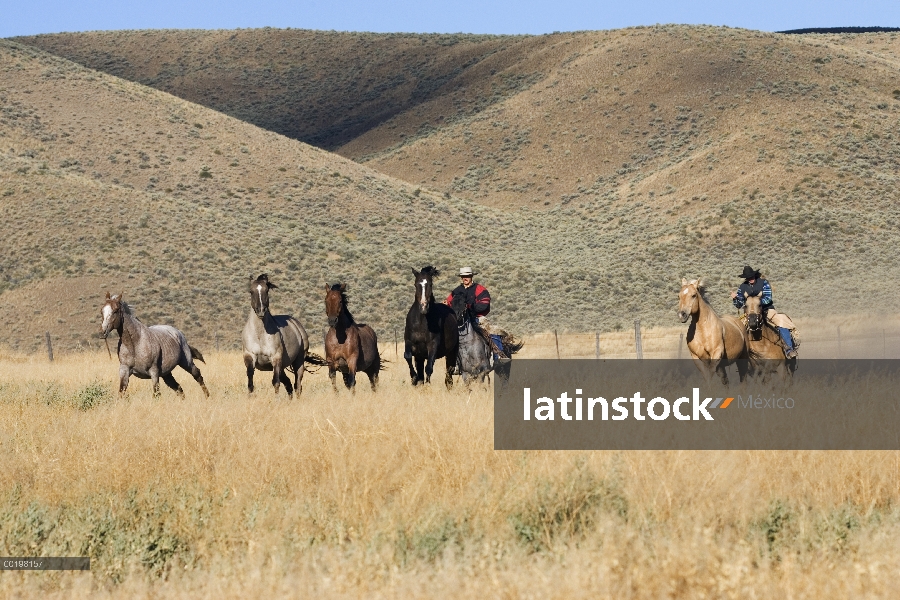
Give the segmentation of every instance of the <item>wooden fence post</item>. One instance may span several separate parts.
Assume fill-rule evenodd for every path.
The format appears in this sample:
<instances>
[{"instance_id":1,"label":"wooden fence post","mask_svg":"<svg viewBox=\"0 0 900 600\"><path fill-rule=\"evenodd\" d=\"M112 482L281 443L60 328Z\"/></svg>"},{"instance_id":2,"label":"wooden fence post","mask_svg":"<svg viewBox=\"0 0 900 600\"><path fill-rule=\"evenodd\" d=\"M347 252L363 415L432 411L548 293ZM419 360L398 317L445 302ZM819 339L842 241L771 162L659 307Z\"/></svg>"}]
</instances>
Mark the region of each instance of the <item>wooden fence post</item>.
<instances>
[{"instance_id":1,"label":"wooden fence post","mask_svg":"<svg viewBox=\"0 0 900 600\"><path fill-rule=\"evenodd\" d=\"M557 330L554 330L555 343L556 347L557 358L559 361L560 357Z\"/></svg>"},{"instance_id":2,"label":"wooden fence post","mask_svg":"<svg viewBox=\"0 0 900 600\"><path fill-rule=\"evenodd\" d=\"M51 338L49 331L46 331L45 335L47 350L49 360L51 363L54 359L52 347Z\"/></svg>"},{"instance_id":3,"label":"wooden fence post","mask_svg":"<svg viewBox=\"0 0 900 600\"><path fill-rule=\"evenodd\" d=\"M679 341L678 346L678 351L677 358L680 360L682 357L682 350L684 343L684 333L680 333Z\"/></svg>"},{"instance_id":4,"label":"wooden fence post","mask_svg":"<svg viewBox=\"0 0 900 600\"><path fill-rule=\"evenodd\" d=\"M598 331L596 332L595 333L595 358L598 359L600 358L600 348L599 331Z\"/></svg>"},{"instance_id":5,"label":"wooden fence post","mask_svg":"<svg viewBox=\"0 0 900 600\"><path fill-rule=\"evenodd\" d=\"M635 329L635 342L636 354L638 359L642 359L642 347L640 327L640 319L636 319L634 323Z\"/></svg>"}]
</instances>

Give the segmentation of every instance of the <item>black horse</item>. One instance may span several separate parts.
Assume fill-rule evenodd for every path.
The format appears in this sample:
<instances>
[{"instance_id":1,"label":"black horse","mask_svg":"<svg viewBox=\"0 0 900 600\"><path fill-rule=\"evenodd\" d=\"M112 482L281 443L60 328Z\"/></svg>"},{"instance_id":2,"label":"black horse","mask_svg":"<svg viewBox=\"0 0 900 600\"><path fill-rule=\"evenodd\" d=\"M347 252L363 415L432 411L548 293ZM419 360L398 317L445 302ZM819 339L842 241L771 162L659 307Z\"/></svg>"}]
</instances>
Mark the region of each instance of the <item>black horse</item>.
<instances>
[{"instance_id":1,"label":"black horse","mask_svg":"<svg viewBox=\"0 0 900 600\"><path fill-rule=\"evenodd\" d=\"M407 315L404 335L405 347L404 357L409 365L412 384L416 385L421 382L430 383L430 379L436 359L444 357L446 361L446 374L445 381L447 388L451 389L453 384L452 373L457 361L459 343L456 316L450 307L435 301L432 288L433 278L439 275L439 271L431 266L426 266L420 271L412 270L415 277L415 300Z\"/></svg>"}]
</instances>

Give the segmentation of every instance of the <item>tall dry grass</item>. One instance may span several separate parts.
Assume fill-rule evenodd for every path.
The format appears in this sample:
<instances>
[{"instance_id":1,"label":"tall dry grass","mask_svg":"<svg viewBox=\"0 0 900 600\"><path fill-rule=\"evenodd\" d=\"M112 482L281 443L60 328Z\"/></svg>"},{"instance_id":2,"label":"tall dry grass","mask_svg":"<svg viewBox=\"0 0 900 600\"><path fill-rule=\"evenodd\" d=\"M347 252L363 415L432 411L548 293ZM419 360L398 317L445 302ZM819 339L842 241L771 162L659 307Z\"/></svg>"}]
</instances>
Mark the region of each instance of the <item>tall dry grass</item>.
<instances>
[{"instance_id":1,"label":"tall dry grass","mask_svg":"<svg viewBox=\"0 0 900 600\"><path fill-rule=\"evenodd\" d=\"M356 395L333 393L324 372L306 376L302 395L290 402L264 385L248 399L239 354L211 354L203 371L213 397L206 400L185 372L177 376L188 394L182 400L166 389L154 400L147 382L135 380L126 399L114 397L116 364L104 355L68 355L51 364L39 357L2 355L0 370L0 555L90 555L91 573L5 572L0 578L0 595L11 597L356 597L645 598L896 596L900 590L900 512L896 509L900 476L896 452L498 452L492 449L493 403L488 390L410 389L403 366L394 361L374 395L362 384Z\"/></svg>"}]
</instances>

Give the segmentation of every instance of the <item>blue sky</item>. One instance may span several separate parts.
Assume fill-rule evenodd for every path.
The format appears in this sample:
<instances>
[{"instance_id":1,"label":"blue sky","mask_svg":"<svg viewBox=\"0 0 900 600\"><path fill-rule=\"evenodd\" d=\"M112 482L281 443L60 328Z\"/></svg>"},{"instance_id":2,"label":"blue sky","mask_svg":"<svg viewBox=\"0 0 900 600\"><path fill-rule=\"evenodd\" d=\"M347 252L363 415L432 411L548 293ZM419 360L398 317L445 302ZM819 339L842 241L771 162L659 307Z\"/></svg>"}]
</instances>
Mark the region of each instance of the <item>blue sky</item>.
<instances>
[{"instance_id":1,"label":"blue sky","mask_svg":"<svg viewBox=\"0 0 900 600\"><path fill-rule=\"evenodd\" d=\"M332 30L394 32L541 33L557 31L593 30L662 23L706 24L774 31L806 27L860 26L900 26L900 0L760 0L752 2L744 0L521 0L246 0L140 0L0 0L0 37L68 31L175 28L226 29L269 26Z\"/></svg>"}]
</instances>

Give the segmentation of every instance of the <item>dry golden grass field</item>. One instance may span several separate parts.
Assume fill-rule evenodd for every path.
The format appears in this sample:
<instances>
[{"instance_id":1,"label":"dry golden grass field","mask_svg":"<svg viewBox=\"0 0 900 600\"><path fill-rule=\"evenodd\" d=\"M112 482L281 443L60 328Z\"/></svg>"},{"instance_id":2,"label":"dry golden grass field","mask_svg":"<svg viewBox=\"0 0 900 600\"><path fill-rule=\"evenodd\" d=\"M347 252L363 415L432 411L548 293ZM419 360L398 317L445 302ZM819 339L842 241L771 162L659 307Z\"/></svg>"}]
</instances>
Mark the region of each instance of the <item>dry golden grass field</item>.
<instances>
[{"instance_id":1,"label":"dry golden grass field","mask_svg":"<svg viewBox=\"0 0 900 600\"><path fill-rule=\"evenodd\" d=\"M115 398L116 362L103 354L71 354L50 363L43 357L3 353L0 364L0 555L91 555L90 573L6 572L0 580L0 596L22 598L466 597L471 598L895 598L900 591L900 512L900 457L890 452L494 452L492 394L487 390L412 389L399 362L382 374L380 391L332 392L325 373L307 374L302 395L290 402L264 385L248 398L239 353L210 353L202 369L213 397L207 400L183 373L184 400L165 389L153 400L147 381L134 380L126 398Z\"/></svg>"}]
</instances>

